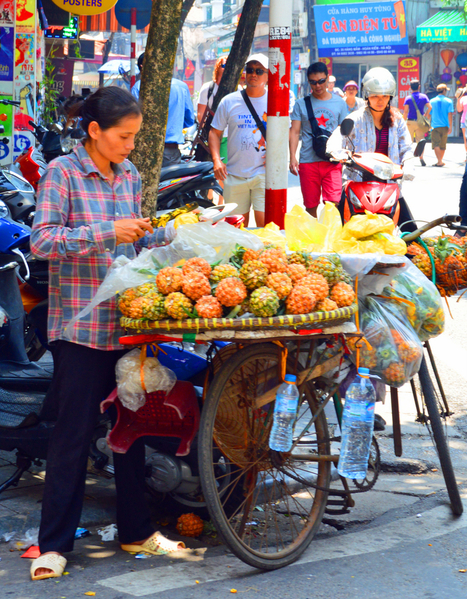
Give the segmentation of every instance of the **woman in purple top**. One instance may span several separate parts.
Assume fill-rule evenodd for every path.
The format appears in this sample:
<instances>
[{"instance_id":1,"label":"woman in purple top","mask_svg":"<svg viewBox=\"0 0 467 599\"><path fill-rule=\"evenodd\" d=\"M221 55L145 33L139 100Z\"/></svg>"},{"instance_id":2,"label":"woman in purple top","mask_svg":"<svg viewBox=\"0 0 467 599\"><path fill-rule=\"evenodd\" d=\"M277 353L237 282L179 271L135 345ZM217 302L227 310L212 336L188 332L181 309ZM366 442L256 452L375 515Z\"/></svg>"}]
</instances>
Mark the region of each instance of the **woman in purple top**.
<instances>
[{"instance_id":1,"label":"woman in purple top","mask_svg":"<svg viewBox=\"0 0 467 599\"><path fill-rule=\"evenodd\" d=\"M417 111L414 102L421 114L428 118L431 111L431 105L428 97L424 94L420 93L420 82L417 80L412 80L410 84L411 91L411 95L407 96L404 102L404 107L403 118L407 121L407 125L412 141L415 137L415 142L417 143L425 138L426 132L419 128L417 121ZM420 159L421 166L427 166L421 154Z\"/></svg>"}]
</instances>

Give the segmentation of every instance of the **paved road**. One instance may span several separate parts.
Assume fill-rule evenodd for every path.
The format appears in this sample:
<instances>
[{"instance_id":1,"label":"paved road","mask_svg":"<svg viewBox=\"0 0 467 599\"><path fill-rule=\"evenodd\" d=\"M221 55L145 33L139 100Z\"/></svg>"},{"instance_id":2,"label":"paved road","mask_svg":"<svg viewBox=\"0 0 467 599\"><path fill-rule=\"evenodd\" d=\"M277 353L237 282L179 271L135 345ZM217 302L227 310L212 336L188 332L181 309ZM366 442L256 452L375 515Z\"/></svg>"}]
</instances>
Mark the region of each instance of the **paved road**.
<instances>
[{"instance_id":1,"label":"paved road","mask_svg":"<svg viewBox=\"0 0 467 599\"><path fill-rule=\"evenodd\" d=\"M271 599L358 599L363 596L372 599L466 599L467 590L467 557L467 516L452 518L436 454L424 429L414 422L413 401L407 387L400 392L404 452L402 458L394 458L390 408L388 401L377 409L388 422L386 431L378 435L385 470L372 491L355 496L356 505L349 515L327 518L309 549L297 564L276 572L264 573L249 568L227 552L223 545L213 546L196 541L189 543L191 549L175 560L168 556L139 560L120 551L117 542L101 542L94 526L90 527L93 536L77 541L74 553L69 556L68 575L58 581L28 582L28 560L19 560L19 553L0 543L0 597L19 599L74 599L94 591L97 599L126 599L141 597L157 599L217 598L230 596L233 588L243 597ZM467 298L454 298L449 301L453 318L447 317L446 332L432 343L450 405L455 413L446 426L452 455L464 502L467 509L467 419L466 415L467 367ZM446 212L457 213L460 182L464 167L464 148L458 145L448 147L445 169L416 166L417 180L405 184L404 191L416 218L428 220ZM37 521L43 474L38 469L23 482L24 488L8 491L0 500L0 518L14 518L15 523ZM84 518L105 518L113 502L111 484L90 477ZM299 187L291 187L289 203L301 201ZM429 148L426 153L427 165L434 163L434 154Z\"/></svg>"}]
</instances>

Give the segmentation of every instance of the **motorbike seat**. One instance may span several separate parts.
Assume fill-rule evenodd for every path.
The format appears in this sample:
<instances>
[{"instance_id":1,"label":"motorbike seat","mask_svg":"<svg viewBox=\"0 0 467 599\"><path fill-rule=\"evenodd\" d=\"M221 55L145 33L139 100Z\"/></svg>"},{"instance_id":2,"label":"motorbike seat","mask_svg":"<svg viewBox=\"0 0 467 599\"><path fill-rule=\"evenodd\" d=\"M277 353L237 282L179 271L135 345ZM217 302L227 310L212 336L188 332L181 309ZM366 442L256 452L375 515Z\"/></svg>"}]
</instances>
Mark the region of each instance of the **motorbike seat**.
<instances>
[{"instance_id":1,"label":"motorbike seat","mask_svg":"<svg viewBox=\"0 0 467 599\"><path fill-rule=\"evenodd\" d=\"M12 391L0 388L0 428L23 428L36 425L39 421L38 416L41 410L45 395L44 393Z\"/></svg>"},{"instance_id":2,"label":"motorbike seat","mask_svg":"<svg viewBox=\"0 0 467 599\"><path fill-rule=\"evenodd\" d=\"M173 178L179 178L187 176L191 176L204 174L210 171L213 167L212 162L191 162L184 164L180 163L161 168L160 182Z\"/></svg>"}]
</instances>

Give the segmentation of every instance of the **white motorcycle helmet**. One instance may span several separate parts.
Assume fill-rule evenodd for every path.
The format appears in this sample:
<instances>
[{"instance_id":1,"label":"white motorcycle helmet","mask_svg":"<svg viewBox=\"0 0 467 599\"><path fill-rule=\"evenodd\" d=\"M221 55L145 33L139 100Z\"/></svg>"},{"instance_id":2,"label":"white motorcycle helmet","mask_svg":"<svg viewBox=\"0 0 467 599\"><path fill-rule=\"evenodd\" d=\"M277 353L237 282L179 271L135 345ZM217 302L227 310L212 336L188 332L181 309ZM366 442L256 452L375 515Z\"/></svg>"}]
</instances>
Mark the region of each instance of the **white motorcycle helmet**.
<instances>
[{"instance_id":1,"label":"white motorcycle helmet","mask_svg":"<svg viewBox=\"0 0 467 599\"><path fill-rule=\"evenodd\" d=\"M382 95L388 95L394 97L396 93L396 82L389 70L381 67L377 67L369 70L362 79L362 96L367 100L369 96Z\"/></svg>"}]
</instances>

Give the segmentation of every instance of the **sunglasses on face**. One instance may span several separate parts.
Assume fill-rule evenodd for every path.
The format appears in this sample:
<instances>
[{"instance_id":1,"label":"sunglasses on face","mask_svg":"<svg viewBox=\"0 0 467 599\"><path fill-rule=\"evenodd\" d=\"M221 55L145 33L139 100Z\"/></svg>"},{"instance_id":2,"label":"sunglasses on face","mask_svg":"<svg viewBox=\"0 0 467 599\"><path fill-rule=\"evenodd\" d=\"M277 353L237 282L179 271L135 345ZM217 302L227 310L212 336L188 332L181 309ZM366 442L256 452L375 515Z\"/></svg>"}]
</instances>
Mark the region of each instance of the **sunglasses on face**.
<instances>
[{"instance_id":1,"label":"sunglasses on face","mask_svg":"<svg viewBox=\"0 0 467 599\"><path fill-rule=\"evenodd\" d=\"M258 68L247 67L245 70L247 75L248 74L251 75L251 74L256 73L256 75L260 76L267 72L264 69Z\"/></svg>"},{"instance_id":2,"label":"sunglasses on face","mask_svg":"<svg viewBox=\"0 0 467 599\"><path fill-rule=\"evenodd\" d=\"M321 78L323 79L315 80L308 79L310 85L322 85L326 82L326 78Z\"/></svg>"}]
</instances>

